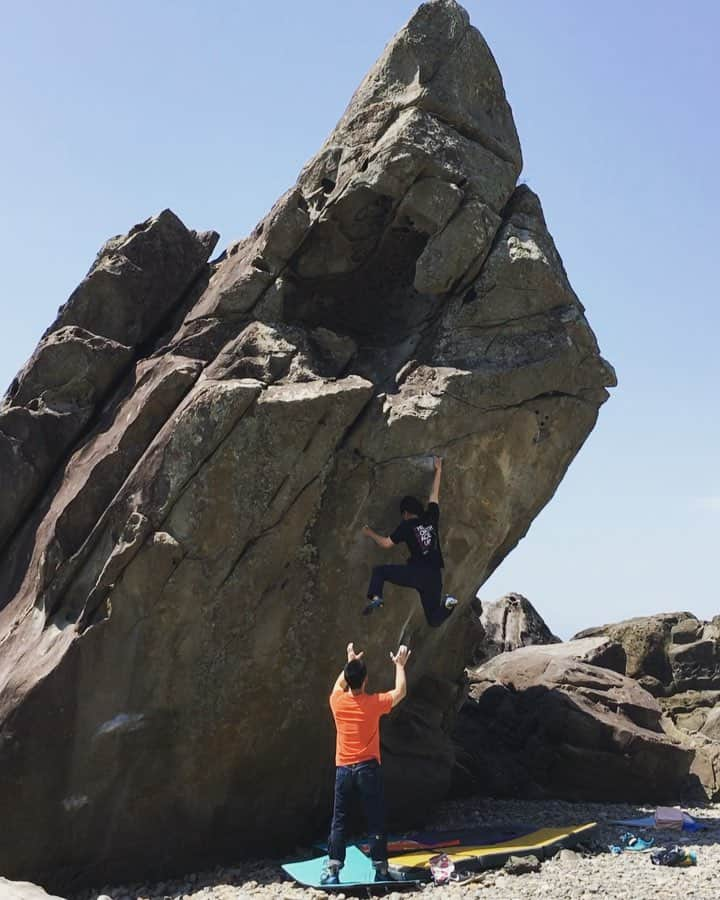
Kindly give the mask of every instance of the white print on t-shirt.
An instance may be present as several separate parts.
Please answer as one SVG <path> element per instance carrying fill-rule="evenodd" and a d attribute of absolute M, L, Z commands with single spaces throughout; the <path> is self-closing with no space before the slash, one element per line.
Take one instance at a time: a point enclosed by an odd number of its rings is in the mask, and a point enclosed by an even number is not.
<path fill-rule="evenodd" d="M 427 555 L 431 548 L 433 543 L 434 534 L 434 530 L 432 526 L 418 525 L 414 529 L 419 546 L 423 555 Z"/>

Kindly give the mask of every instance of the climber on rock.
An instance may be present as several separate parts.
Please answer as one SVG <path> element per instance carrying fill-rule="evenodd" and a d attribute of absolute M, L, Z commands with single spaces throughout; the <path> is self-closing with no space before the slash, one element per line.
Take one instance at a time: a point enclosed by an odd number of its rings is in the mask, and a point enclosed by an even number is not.
<path fill-rule="evenodd" d="M 383 778 L 380 757 L 379 719 L 405 698 L 407 691 L 405 667 L 411 651 L 403 644 L 390 656 L 395 668 L 395 685 L 391 691 L 375 694 L 366 693 L 367 671 L 362 652 L 356 653 L 352 642 L 347 647 L 347 662 L 333 686 L 329 701 L 336 727 L 336 769 L 333 816 L 328 846 L 328 858 L 320 878 L 322 885 L 338 885 L 339 873 L 345 861 L 347 821 L 353 795 L 358 794 L 362 801 L 368 825 L 370 851 L 376 881 L 395 880 L 399 875 L 388 867 Z"/>
<path fill-rule="evenodd" d="M 363 611 L 366 616 L 383 606 L 383 587 L 385 582 L 404 587 L 414 588 L 419 593 L 426 619 L 430 627 L 439 627 L 449 616 L 458 602 L 454 597 L 448 597 L 442 602 L 442 570 L 444 565 L 439 538 L 439 494 L 442 471 L 442 459 L 434 456 L 434 478 L 427 508 L 415 497 L 407 496 L 402 499 L 400 506 L 402 521 L 389 537 L 382 536 L 366 525 L 363 529 L 363 534 L 369 537 L 381 548 L 389 549 L 403 542 L 407 545 L 410 555 L 407 563 L 403 565 L 391 564 L 374 567 L 368 589 L 368 602 Z"/>

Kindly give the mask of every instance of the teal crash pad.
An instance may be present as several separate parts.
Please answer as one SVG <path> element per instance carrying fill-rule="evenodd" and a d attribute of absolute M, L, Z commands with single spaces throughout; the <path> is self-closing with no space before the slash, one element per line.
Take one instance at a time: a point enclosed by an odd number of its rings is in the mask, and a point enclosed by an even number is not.
<path fill-rule="evenodd" d="M 371 861 L 360 849 L 352 845 L 347 847 L 345 864 L 339 874 L 340 883 L 336 885 L 322 885 L 320 879 L 322 870 L 327 860 L 327 854 L 315 858 L 303 861 L 286 863 L 281 868 L 296 881 L 305 886 L 317 888 L 324 890 L 339 890 L 348 888 L 375 885 L 396 885 L 400 882 L 390 880 L 384 881 L 375 881 L 375 872 Z M 420 879 L 412 878 L 399 883 L 421 883 Z"/>

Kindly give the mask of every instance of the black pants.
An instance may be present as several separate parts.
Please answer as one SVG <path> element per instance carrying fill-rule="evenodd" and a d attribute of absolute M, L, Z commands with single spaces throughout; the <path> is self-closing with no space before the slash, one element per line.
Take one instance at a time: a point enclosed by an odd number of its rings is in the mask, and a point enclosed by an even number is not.
<path fill-rule="evenodd" d="M 383 597 L 383 586 L 386 581 L 399 586 L 414 588 L 419 593 L 426 619 L 430 627 L 438 627 L 448 618 L 453 610 L 447 610 L 442 601 L 442 570 L 435 567 L 409 564 L 403 565 L 379 565 L 373 569 L 368 591 L 368 598 Z"/>
<path fill-rule="evenodd" d="M 385 811 L 383 779 L 381 765 L 374 759 L 347 766 L 337 766 L 336 771 L 333 818 L 328 845 L 328 859 L 343 864 L 345 860 L 347 819 L 353 795 L 356 791 L 362 801 L 367 821 L 371 857 L 374 862 L 387 862 L 387 844 L 385 830 Z"/>

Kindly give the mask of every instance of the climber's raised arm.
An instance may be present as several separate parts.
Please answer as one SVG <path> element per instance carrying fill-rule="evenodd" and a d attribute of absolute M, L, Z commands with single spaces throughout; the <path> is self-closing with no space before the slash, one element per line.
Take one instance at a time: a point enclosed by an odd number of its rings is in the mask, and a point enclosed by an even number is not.
<path fill-rule="evenodd" d="M 346 677 L 345 668 L 343 668 L 336 680 L 332 689 L 332 693 L 346 691 L 348 687 L 348 683 Z M 347 646 L 347 662 L 349 663 L 355 660 L 362 660 L 364 654 L 364 650 L 358 653 L 354 651 L 354 645 L 351 641 Z"/>
<path fill-rule="evenodd" d="M 434 456 L 434 469 L 435 471 L 433 483 L 428 502 L 438 504 L 439 502 L 439 497 L 440 485 L 442 474 L 442 458 L 438 456 Z"/>
<path fill-rule="evenodd" d="M 405 645 L 401 645 L 395 655 L 390 652 L 390 657 L 395 667 L 395 685 L 392 691 L 389 692 L 392 699 L 393 708 L 404 699 L 407 693 L 407 685 L 405 667 L 411 652 Z"/>

